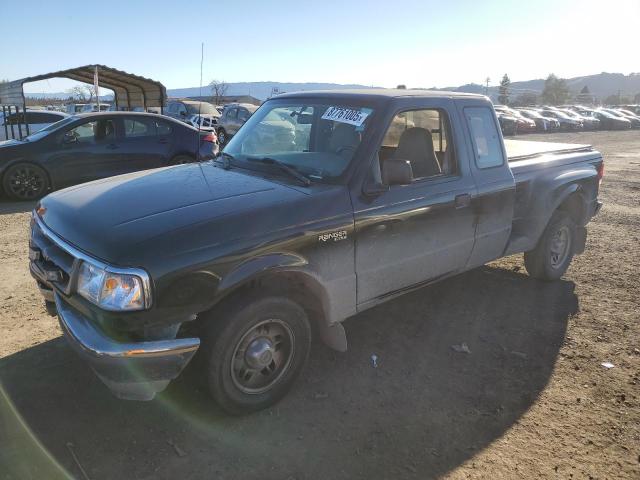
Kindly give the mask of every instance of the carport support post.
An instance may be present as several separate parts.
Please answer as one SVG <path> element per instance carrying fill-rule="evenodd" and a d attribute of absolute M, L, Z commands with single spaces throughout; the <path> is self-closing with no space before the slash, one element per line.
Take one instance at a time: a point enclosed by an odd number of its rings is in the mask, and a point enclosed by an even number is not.
<path fill-rule="evenodd" d="M 9 138 L 8 133 L 8 129 L 7 124 L 8 114 L 5 106 L 3 104 L 2 108 L 3 118 L 3 123 L 5 134 L 5 139 L 8 140 Z"/>
<path fill-rule="evenodd" d="M 18 129 L 20 140 L 23 138 L 21 124 L 19 114 L 19 108 L 16 104 L 16 114 Z M 26 122 L 26 115 L 23 111 L 23 117 Z"/>
<path fill-rule="evenodd" d="M 26 100 L 23 100 L 23 114 L 25 122 L 26 134 L 27 136 L 31 134 L 30 133 L 29 123 L 27 119 L 26 110 Z"/>
<path fill-rule="evenodd" d="M 14 129 L 13 122 L 10 124 L 11 130 L 11 134 L 12 134 L 11 138 L 14 139 L 15 139 L 15 133 Z M 11 106 L 8 107 L 9 115 L 11 115 Z M 17 119 L 17 114 L 16 117 Z"/>

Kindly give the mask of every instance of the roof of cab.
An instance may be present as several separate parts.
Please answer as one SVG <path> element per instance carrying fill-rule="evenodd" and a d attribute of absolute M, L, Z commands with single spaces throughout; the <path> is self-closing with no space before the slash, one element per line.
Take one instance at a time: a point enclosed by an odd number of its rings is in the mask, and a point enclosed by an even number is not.
<path fill-rule="evenodd" d="M 348 97 L 377 100 L 406 97 L 447 98 L 471 98 L 486 99 L 485 95 L 458 92 L 420 89 L 401 89 L 365 88 L 363 89 L 347 89 L 304 91 L 280 94 L 273 99 L 310 97 L 323 98 L 339 97 L 344 98 Z"/>

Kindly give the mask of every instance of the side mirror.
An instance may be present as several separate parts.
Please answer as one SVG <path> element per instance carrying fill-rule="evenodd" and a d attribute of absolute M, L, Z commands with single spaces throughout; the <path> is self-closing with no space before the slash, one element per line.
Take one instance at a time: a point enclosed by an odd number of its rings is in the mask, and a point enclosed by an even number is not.
<path fill-rule="evenodd" d="M 382 164 L 382 180 L 387 185 L 407 185 L 413 182 L 414 177 L 411 164 L 408 160 L 398 159 L 387 159 Z"/>

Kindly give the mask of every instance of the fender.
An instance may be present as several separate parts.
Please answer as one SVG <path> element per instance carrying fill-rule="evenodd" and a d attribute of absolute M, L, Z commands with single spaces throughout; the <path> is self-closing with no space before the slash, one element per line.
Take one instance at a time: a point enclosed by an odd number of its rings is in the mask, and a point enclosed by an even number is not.
<path fill-rule="evenodd" d="M 534 245 L 537 243 L 551 217 L 560 205 L 568 199 L 571 195 L 576 194 L 580 195 L 581 206 L 584 213 L 585 201 L 582 182 L 588 180 L 595 179 L 597 175 L 594 168 L 580 168 L 580 169 L 558 175 L 551 178 L 542 178 L 538 184 L 547 187 L 538 189 L 543 199 L 536 201 L 537 205 L 532 210 L 532 218 L 537 218 L 535 229 L 530 238 L 535 239 Z"/>
<path fill-rule="evenodd" d="M 224 276 L 217 289 L 217 297 L 224 297 L 251 281 L 271 273 L 295 273 L 303 282 L 306 288 L 309 288 L 320 302 L 320 306 L 322 310 L 322 318 L 316 324 L 323 342 L 332 349 L 343 352 L 347 350 L 347 343 L 345 330 L 340 322 L 331 318 L 330 300 L 326 290 L 316 274 L 307 269 L 308 261 L 302 256 L 291 253 L 279 253 L 254 257 L 242 263 Z"/>

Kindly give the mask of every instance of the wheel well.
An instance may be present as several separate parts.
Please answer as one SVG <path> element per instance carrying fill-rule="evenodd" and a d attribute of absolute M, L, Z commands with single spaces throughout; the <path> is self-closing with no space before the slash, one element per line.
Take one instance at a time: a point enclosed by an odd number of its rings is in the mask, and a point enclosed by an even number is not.
<path fill-rule="evenodd" d="M 570 195 L 559 205 L 557 209 L 566 212 L 574 221 L 578 225 L 582 225 L 585 214 L 585 203 L 582 196 L 579 192 L 575 192 Z"/>
<path fill-rule="evenodd" d="M 323 299 L 324 293 L 319 283 L 309 275 L 295 271 L 279 271 L 265 273 L 244 283 L 221 297 L 212 308 L 218 308 L 231 301 L 257 291 L 265 295 L 279 295 L 295 300 L 307 313 L 315 331 L 320 324 L 326 320 L 325 309 L 323 305 Z"/>

